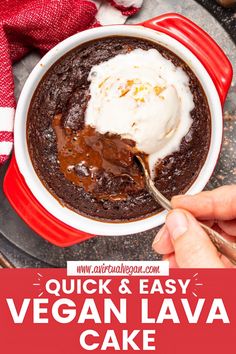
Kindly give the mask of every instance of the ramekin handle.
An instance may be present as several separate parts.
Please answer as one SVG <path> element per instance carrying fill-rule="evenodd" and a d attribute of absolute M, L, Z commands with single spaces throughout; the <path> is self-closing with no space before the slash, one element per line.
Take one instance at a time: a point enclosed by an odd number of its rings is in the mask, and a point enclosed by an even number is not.
<path fill-rule="evenodd" d="M 232 65 L 223 51 L 211 37 L 203 30 L 193 22 L 181 15 L 174 13 L 169 13 L 157 17 L 140 24 L 145 27 L 162 32 L 176 39 L 189 49 L 200 61 L 204 66 L 213 80 L 219 95 L 222 105 L 224 104 L 232 79 L 233 73 Z"/>
<path fill-rule="evenodd" d="M 60 247 L 67 247 L 86 240 L 94 236 L 75 229 L 65 224 L 46 211 L 43 207 L 36 199 L 31 192 L 26 183 L 18 168 L 14 154 L 13 155 L 4 179 L 3 189 L 8 200 L 12 206 L 20 216 L 34 231 L 53 244 Z"/>

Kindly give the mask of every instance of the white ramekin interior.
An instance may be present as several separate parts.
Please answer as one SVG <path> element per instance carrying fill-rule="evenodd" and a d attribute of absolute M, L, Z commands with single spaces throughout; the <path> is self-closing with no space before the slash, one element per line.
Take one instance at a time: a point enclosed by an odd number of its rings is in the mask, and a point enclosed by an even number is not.
<path fill-rule="evenodd" d="M 33 168 L 29 155 L 26 138 L 26 123 L 28 110 L 32 96 L 36 88 L 43 76 L 51 66 L 64 54 L 81 44 L 94 39 L 117 35 L 148 39 L 160 44 L 168 48 L 184 60 L 191 68 L 198 78 L 206 94 L 210 108 L 212 121 L 211 142 L 208 155 L 203 167 L 199 175 L 187 193 L 192 194 L 200 192 L 204 187 L 208 181 L 213 171 L 218 158 L 221 146 L 223 125 L 222 118 L 222 108 L 217 91 L 209 75 L 204 67 L 200 62 L 189 50 L 176 40 L 162 33 L 140 26 L 116 25 L 92 29 L 80 33 L 68 38 L 60 43 L 45 55 L 36 66 L 31 73 L 25 84 L 20 96 L 16 111 L 14 132 L 15 138 L 15 153 L 18 166 L 25 179 L 26 183 L 35 197 L 48 212 L 66 224 L 82 231 L 97 235 L 126 235 L 144 231 L 160 225 L 164 222 L 166 213 L 162 212 L 141 220 L 122 223 L 114 223 L 97 221 L 88 217 L 82 216 L 63 206 L 53 197 L 43 185 Z"/>

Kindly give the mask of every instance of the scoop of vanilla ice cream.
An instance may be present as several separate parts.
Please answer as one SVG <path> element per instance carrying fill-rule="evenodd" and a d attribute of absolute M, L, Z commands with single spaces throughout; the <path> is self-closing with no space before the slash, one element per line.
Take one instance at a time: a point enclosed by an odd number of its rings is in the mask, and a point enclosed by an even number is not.
<path fill-rule="evenodd" d="M 93 67 L 89 75 L 91 97 L 85 113 L 85 123 L 95 128 L 98 132 L 118 134 L 125 138 L 134 140 L 138 149 L 149 155 L 150 170 L 153 171 L 157 161 L 179 149 L 182 139 L 190 129 L 192 122 L 190 113 L 194 106 L 193 98 L 189 86 L 189 78 L 182 68 L 176 66 L 169 60 L 165 58 L 155 49 L 146 50 L 136 49 L 129 53 L 117 55 L 111 59 Z"/>

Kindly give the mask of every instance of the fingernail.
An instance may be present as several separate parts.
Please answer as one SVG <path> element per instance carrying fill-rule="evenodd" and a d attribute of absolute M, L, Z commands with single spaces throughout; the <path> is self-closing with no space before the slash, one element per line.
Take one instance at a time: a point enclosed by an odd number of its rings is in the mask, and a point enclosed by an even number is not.
<path fill-rule="evenodd" d="M 184 195 L 178 195 L 171 198 L 171 203 L 175 208 L 176 202 L 178 206 L 178 201 L 181 201 L 184 197 Z"/>
<path fill-rule="evenodd" d="M 157 234 L 153 242 L 152 246 L 155 246 L 161 239 L 162 238 L 166 236 L 168 236 L 168 231 L 165 225 L 164 225 Z"/>
<path fill-rule="evenodd" d="M 166 225 L 169 232 L 171 236 L 174 240 L 176 239 L 185 233 L 188 229 L 188 221 L 186 215 L 182 212 L 178 210 L 174 210 L 169 213 L 166 219 Z"/>
<path fill-rule="evenodd" d="M 179 195 L 172 197 L 171 202 L 180 201 L 178 200 L 183 200 L 186 196 L 187 195 Z"/>
<path fill-rule="evenodd" d="M 180 199 L 186 196 L 184 195 L 177 195 L 171 198 L 174 199 Z"/>

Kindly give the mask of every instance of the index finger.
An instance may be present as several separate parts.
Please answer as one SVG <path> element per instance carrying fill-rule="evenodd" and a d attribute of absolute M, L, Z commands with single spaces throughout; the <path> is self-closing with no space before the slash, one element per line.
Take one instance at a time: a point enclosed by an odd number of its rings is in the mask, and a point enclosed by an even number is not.
<path fill-rule="evenodd" d="M 200 193 L 193 196 L 188 196 L 186 195 L 173 197 L 171 201 L 173 208 L 181 208 L 189 211 L 196 217 L 201 219 L 232 220 L 236 218 L 236 185 L 232 185 L 228 186 L 223 186 L 211 191 L 205 191 Z"/>

